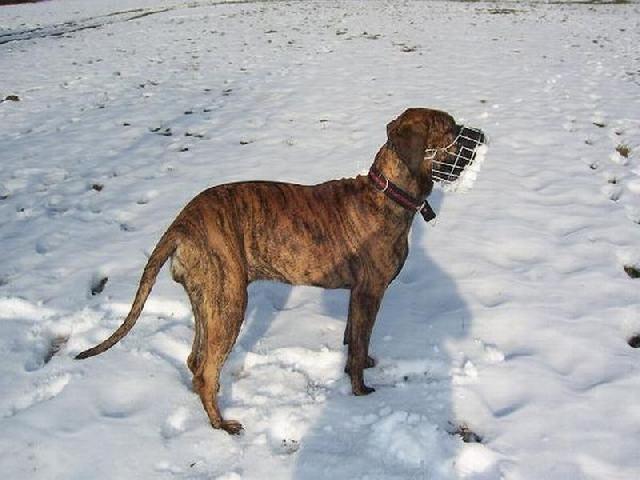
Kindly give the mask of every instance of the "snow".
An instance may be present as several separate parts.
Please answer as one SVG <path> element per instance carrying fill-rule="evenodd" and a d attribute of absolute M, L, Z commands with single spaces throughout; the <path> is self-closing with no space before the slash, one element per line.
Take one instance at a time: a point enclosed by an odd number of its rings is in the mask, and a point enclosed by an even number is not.
<path fill-rule="evenodd" d="M 523 480 L 635 479 L 640 468 L 640 353 L 626 342 L 640 331 L 640 285 L 623 267 L 640 267 L 640 58 L 640 5 L 449 2 L 180 2 L 168 0 L 62 0 L 0 8 L 0 98 L 19 96 L 0 103 L 0 473 L 7 478 L 210 478 L 227 479 L 298 478 Z M 205 186 L 241 180 L 266 178 L 310 184 L 365 172 L 385 137 L 385 124 L 411 105 L 446 109 L 461 123 L 482 129 L 492 140 L 481 170 L 460 192 L 435 191 L 429 201 L 439 214 L 434 226 L 415 219 L 408 262 L 386 294 L 371 342 L 378 365 L 364 374 L 376 393 L 354 398 L 345 374 L 342 338 L 347 306 L 347 292 L 265 283 L 252 284 L 245 326 L 223 373 L 221 404 L 225 416 L 242 421 L 247 430 L 238 438 L 210 428 L 185 364 L 193 336 L 189 301 L 163 271 L 135 329 L 105 355 L 78 363 L 72 355 L 104 339 L 122 322 L 150 250 L 181 207 Z M 465 428 L 480 436 L 481 443 L 463 443 Z"/>

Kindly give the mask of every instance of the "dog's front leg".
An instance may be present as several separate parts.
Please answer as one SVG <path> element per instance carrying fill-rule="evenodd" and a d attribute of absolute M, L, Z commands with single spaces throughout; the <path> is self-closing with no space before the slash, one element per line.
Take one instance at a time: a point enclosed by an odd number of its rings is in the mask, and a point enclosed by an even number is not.
<path fill-rule="evenodd" d="M 351 333 L 350 323 L 349 320 L 347 320 L 343 336 L 343 344 L 348 346 Z M 375 367 L 376 361 L 374 357 L 367 355 L 366 363 L 364 368 L 366 369 L 370 368 Z M 347 362 L 343 371 L 348 374 L 349 372 L 349 366 Z"/>
<path fill-rule="evenodd" d="M 368 360 L 368 349 L 371 334 L 382 298 L 385 289 L 367 285 L 357 285 L 351 291 L 346 335 L 348 336 L 348 356 L 346 368 L 351 378 L 352 390 L 355 395 L 366 395 L 376 390 L 365 385 L 362 371 L 367 368 Z"/>

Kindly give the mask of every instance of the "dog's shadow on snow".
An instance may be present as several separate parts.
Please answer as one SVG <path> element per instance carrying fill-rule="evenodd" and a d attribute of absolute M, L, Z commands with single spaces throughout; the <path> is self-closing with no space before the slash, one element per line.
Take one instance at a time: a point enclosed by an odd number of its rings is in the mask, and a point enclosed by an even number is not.
<path fill-rule="evenodd" d="M 452 368 L 459 366 L 461 359 L 449 357 L 447 341 L 466 336 L 470 329 L 471 315 L 454 281 L 437 263 L 438 251 L 452 247 L 445 243 L 436 244 L 430 237 L 433 226 L 417 215 L 411 230 L 409 255 L 403 269 L 386 291 L 371 340 L 370 354 L 378 360 L 377 366 L 365 371 L 365 382 L 377 391 L 363 398 L 351 395 L 348 375 L 326 386 L 321 413 L 309 423 L 307 418 L 287 429 L 295 438 L 282 438 L 282 444 L 293 448 L 273 452 L 277 455 L 292 455 L 294 479 L 323 478 L 360 478 L 365 474 L 375 478 L 410 473 L 413 478 L 429 478 L 450 468 L 460 441 L 451 434 L 468 419 L 455 418 L 452 395 Z M 273 321 L 290 301 L 293 287 L 271 283 L 251 287 L 246 323 L 233 355 L 235 364 L 243 362 L 247 351 L 268 354 L 269 331 Z M 330 290 L 321 290 L 322 314 L 346 322 L 349 297 Z M 443 193 L 437 188 L 429 199 L 433 207 L 439 213 L 443 202 Z M 223 394 L 222 407 L 233 407 L 234 400 Z M 231 393 L 236 379 L 227 379 L 222 382 L 231 381 Z M 333 334 L 342 339 L 342 331 Z M 321 345 L 321 339 L 316 339 L 316 345 Z M 345 461 L 335 463 L 342 456 Z"/>

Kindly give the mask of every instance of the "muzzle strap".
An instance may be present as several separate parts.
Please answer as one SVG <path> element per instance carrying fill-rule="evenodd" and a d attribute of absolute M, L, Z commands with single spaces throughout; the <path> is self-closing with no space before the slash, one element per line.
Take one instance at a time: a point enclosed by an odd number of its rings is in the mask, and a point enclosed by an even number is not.
<path fill-rule="evenodd" d="M 421 202 L 390 181 L 382 174 L 377 172 L 373 168 L 369 170 L 368 176 L 377 190 L 383 193 L 399 205 L 408 210 L 420 213 L 426 222 L 433 220 L 436 216 L 435 212 L 429 204 L 426 199 Z"/>

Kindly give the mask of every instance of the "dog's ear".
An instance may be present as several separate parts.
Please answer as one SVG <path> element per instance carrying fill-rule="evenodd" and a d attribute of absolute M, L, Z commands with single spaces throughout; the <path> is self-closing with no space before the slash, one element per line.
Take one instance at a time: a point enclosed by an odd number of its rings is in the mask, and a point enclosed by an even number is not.
<path fill-rule="evenodd" d="M 419 168 L 424 158 L 425 145 L 427 133 L 427 128 L 425 122 L 408 119 L 404 120 L 400 117 L 392 121 L 387 126 L 387 132 L 389 140 L 399 155 L 400 159 L 404 162 L 412 173 L 419 174 Z"/>
<path fill-rule="evenodd" d="M 393 120 L 387 124 L 386 128 L 387 132 L 387 135 L 390 140 L 391 136 L 391 132 L 395 129 L 397 125 L 398 119 L 395 119 Z"/>

